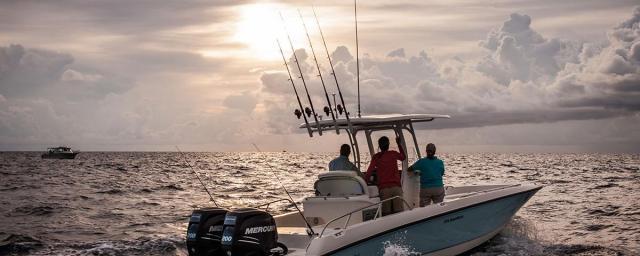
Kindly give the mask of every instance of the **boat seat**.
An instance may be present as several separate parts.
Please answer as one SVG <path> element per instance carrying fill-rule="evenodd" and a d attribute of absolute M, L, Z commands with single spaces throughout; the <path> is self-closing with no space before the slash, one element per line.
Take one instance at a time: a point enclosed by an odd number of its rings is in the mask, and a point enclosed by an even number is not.
<path fill-rule="evenodd" d="M 350 212 L 379 202 L 379 194 L 377 186 L 368 186 L 361 177 L 358 176 L 356 172 L 350 171 L 330 171 L 318 175 L 318 180 L 314 183 L 315 193 L 315 197 L 308 197 L 303 200 L 304 213 L 307 220 L 313 225 L 322 225 L 337 217 Z M 349 224 L 359 223 L 369 219 L 377 212 L 378 204 L 363 210 L 359 213 L 355 213 L 350 220 Z M 338 225 L 337 226 L 343 225 L 344 221 L 335 223 L 330 226 Z"/>
<path fill-rule="evenodd" d="M 350 171 L 329 171 L 329 172 L 318 174 L 318 180 L 315 182 L 314 187 L 316 192 L 316 196 L 327 197 L 343 197 L 367 195 L 370 196 L 370 190 L 362 178 L 358 176 L 356 172 Z"/>

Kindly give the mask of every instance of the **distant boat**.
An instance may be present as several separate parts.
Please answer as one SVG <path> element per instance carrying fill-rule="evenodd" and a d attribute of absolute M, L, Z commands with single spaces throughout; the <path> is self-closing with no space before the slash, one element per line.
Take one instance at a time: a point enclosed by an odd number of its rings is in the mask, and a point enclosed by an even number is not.
<path fill-rule="evenodd" d="M 60 147 L 48 148 L 46 152 L 40 156 L 44 159 L 74 159 L 79 152 L 80 151 L 76 151 L 74 152 L 71 148 L 67 147 L 61 146 Z"/>

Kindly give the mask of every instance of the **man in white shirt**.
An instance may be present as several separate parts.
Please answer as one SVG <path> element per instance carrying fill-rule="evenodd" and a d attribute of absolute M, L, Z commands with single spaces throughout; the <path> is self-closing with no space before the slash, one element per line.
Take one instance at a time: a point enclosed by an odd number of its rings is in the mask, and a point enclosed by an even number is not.
<path fill-rule="evenodd" d="M 357 172 L 360 177 L 363 177 L 362 173 L 359 170 L 349 159 L 351 148 L 348 144 L 343 144 L 340 148 L 340 156 L 339 156 L 331 161 L 330 160 L 329 167 L 329 171 L 353 171 Z"/>

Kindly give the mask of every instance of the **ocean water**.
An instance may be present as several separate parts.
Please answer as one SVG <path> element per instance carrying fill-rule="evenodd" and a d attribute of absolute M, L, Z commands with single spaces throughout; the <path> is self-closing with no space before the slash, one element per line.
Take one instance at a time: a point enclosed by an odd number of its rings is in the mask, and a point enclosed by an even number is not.
<path fill-rule="evenodd" d="M 179 153 L 101 152 L 83 152 L 74 160 L 41 159 L 38 152 L 0 152 L 0 255 L 187 255 L 184 240 L 188 218 L 193 209 L 213 205 L 183 158 Z M 441 154 L 446 166 L 445 184 L 450 185 L 500 183 L 533 183 L 545 186 L 519 212 L 505 230 L 487 243 L 471 251 L 468 255 L 640 255 L 640 154 Z M 322 173 L 333 154 L 301 153 L 186 153 L 186 157 L 198 171 L 219 204 L 229 207 L 247 207 L 286 197 L 280 186 L 285 185 L 297 201 L 312 193 L 312 186 L 318 173 Z M 385 245 L 385 255 L 414 255 L 412 249 L 390 243 Z M 294 211 L 292 204 L 280 203 L 273 208 L 276 213 Z"/>

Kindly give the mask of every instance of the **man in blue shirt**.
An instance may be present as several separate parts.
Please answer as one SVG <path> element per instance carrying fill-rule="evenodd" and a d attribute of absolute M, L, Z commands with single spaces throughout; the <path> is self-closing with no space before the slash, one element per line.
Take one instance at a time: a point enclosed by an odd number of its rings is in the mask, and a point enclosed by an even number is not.
<path fill-rule="evenodd" d="M 340 148 L 340 156 L 332 160 L 329 164 L 329 171 L 353 171 L 357 172 L 360 177 L 363 177 L 362 173 L 359 170 L 349 159 L 350 152 L 351 148 L 348 144 L 343 144 Z"/>
<path fill-rule="evenodd" d="M 420 193 L 420 205 L 421 207 L 429 205 L 433 202 L 434 204 L 442 202 L 445 195 L 445 191 L 442 178 L 445 170 L 443 161 L 435 157 L 436 148 L 434 144 L 429 143 L 426 148 L 427 157 L 418 160 L 418 161 L 408 168 L 408 171 L 419 173 L 421 186 Z"/>

